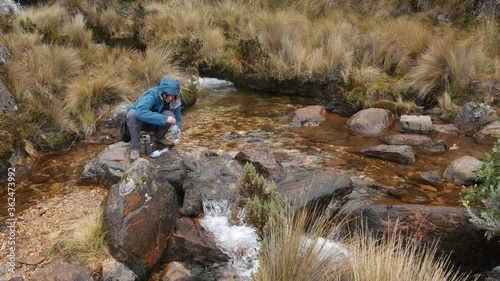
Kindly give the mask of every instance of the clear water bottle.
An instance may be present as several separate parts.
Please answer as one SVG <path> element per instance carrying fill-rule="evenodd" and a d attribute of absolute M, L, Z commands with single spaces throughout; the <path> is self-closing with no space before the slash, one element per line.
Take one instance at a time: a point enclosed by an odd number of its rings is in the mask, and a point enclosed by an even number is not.
<path fill-rule="evenodd" d="M 180 140 L 178 135 L 180 130 L 178 126 L 177 125 L 173 125 L 171 129 L 172 140 L 173 140 L 174 145 L 176 145 L 178 144 Z"/>
<path fill-rule="evenodd" d="M 156 158 L 168 152 L 169 151 L 169 147 L 165 147 L 167 148 L 164 148 L 160 150 L 156 150 L 149 154 L 149 157 L 152 158 Z"/>

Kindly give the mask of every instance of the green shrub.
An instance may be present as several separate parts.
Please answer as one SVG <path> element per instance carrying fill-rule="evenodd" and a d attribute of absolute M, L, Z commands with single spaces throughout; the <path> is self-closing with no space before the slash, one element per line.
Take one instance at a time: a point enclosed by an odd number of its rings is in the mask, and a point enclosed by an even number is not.
<path fill-rule="evenodd" d="M 493 154 L 487 154 L 483 159 L 484 164 L 480 169 L 475 172 L 477 179 L 481 182 L 479 186 L 475 186 L 467 189 L 461 196 L 461 203 L 466 207 L 468 212 L 471 217 L 470 221 L 478 227 L 486 230 L 486 234 L 488 238 L 500 236 L 500 136 L 498 136 L 493 148 Z"/>

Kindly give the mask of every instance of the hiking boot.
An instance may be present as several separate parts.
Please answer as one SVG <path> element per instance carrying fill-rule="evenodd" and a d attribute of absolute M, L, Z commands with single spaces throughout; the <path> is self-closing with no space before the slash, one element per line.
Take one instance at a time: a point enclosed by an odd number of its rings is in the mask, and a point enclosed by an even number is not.
<path fill-rule="evenodd" d="M 167 147 L 173 147 L 174 145 L 175 144 L 165 138 L 161 138 L 163 139 L 155 139 L 156 142 L 163 145 Z"/>
<path fill-rule="evenodd" d="M 139 150 L 132 150 L 130 154 L 130 157 L 131 161 L 135 161 L 136 160 L 140 157 L 140 153 Z"/>

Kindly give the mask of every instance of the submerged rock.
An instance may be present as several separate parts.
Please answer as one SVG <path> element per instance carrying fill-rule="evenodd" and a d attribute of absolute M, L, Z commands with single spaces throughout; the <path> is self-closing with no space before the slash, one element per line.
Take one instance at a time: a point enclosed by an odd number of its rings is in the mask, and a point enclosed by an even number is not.
<path fill-rule="evenodd" d="M 415 158 L 412 147 L 407 145 L 378 145 L 376 146 L 370 147 L 362 150 L 361 153 L 365 155 L 383 159 L 392 161 L 404 164 L 411 164 L 415 162 Z"/>
<path fill-rule="evenodd" d="M 325 117 L 326 111 L 323 106 L 310 106 L 298 109 L 294 113 L 291 124 L 293 127 L 312 126 L 319 126 L 320 123 L 326 119 Z"/>

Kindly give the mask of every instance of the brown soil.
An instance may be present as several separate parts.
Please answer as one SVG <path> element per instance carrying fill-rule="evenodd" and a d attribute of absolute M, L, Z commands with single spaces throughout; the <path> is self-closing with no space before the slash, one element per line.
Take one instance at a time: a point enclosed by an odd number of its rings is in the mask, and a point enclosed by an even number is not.
<path fill-rule="evenodd" d="M 38 269 L 51 260 L 57 259 L 59 257 L 48 256 L 48 251 L 56 239 L 62 237 L 70 230 L 74 227 L 79 220 L 87 215 L 95 212 L 107 193 L 106 189 L 100 186 L 88 186 L 86 187 L 74 186 L 74 182 L 69 184 L 62 194 L 60 193 L 49 198 L 43 198 L 38 204 L 27 209 L 16 215 L 17 222 L 15 231 L 16 237 L 16 265 L 15 274 L 10 274 L 4 275 L 7 270 L 7 254 L 10 247 L 7 243 L 10 230 L 2 226 L 0 229 L 0 241 L 2 256 L 0 270 L 0 280 L 8 280 L 12 277 L 17 276 L 23 277 L 24 280 L 32 280 L 31 277 L 36 273 Z M 24 263 L 36 263 L 43 260 L 36 265 L 30 265 Z M 3 221 L 0 225 L 4 225 L 7 222 Z"/>

